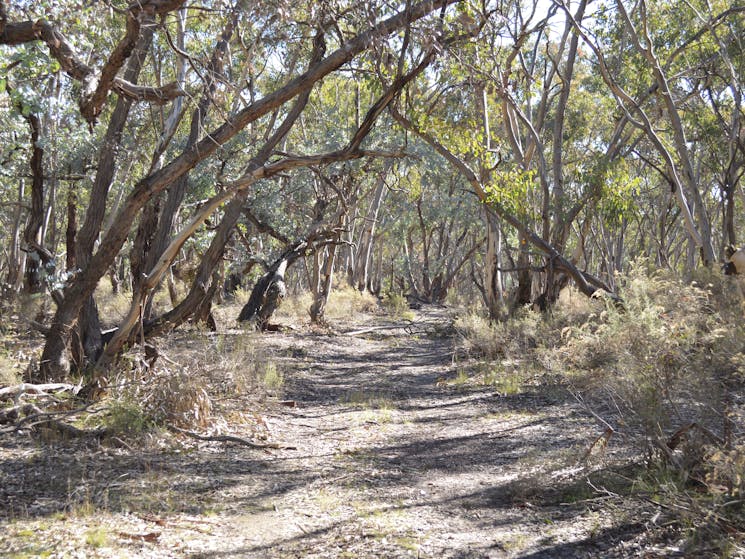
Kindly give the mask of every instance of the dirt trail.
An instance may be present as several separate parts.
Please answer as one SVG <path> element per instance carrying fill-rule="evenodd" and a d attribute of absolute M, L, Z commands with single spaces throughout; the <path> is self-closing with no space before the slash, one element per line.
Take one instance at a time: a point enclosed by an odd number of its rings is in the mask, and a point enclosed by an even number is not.
<path fill-rule="evenodd" d="M 295 407 L 268 402 L 260 416 L 272 440 L 296 449 L 261 451 L 237 445 L 201 443 L 179 449 L 99 449 L 81 461 L 80 448 L 28 446 L 0 438 L 0 471 L 8 480 L 0 496 L 13 502 L 14 511 L 5 536 L 0 536 L 0 556 L 37 556 L 30 552 L 52 551 L 52 556 L 111 557 L 224 557 L 271 558 L 316 557 L 551 558 L 636 556 L 635 535 L 643 530 L 643 514 L 618 525 L 618 516 L 605 514 L 602 501 L 587 498 L 582 469 L 574 466 L 598 430 L 558 387 L 538 382 L 501 394 L 493 387 L 461 383 L 453 356 L 453 341 L 443 327 L 442 311 L 421 311 L 413 328 L 395 324 L 355 335 L 327 335 L 298 332 L 263 336 L 264 350 L 284 372 L 283 399 L 295 401 Z M 75 514 L 55 509 L 54 502 L 66 488 L 68 501 L 76 501 Z M 30 531 L 37 537 L 24 547 L 23 530 Z M 70 487 L 81 487 L 87 496 L 82 500 Z"/>

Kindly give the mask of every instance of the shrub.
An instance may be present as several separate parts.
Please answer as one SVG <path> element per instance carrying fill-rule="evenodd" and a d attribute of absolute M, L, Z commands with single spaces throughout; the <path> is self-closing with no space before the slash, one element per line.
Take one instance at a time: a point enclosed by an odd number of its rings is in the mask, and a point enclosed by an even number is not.
<path fill-rule="evenodd" d="M 407 299 L 402 294 L 395 292 L 389 292 L 382 301 L 383 308 L 390 314 L 394 316 L 399 316 L 403 313 L 409 311 L 409 305 Z"/>
<path fill-rule="evenodd" d="M 701 274 L 697 283 L 686 284 L 661 271 L 649 272 L 642 262 L 621 280 L 625 311 L 610 305 L 584 323 L 566 328 L 564 345 L 558 350 L 566 369 L 572 370 L 571 384 L 589 406 L 635 447 L 650 469 L 644 474 L 654 493 L 669 503 L 695 534 L 718 532 L 721 537 L 733 526 L 743 526 L 742 477 L 745 473 L 742 442 L 737 440 L 731 424 L 736 392 L 740 390 L 745 361 L 742 352 L 743 339 L 742 313 L 732 313 L 731 308 L 741 309 L 741 299 L 732 297 L 731 279 Z"/>
<path fill-rule="evenodd" d="M 530 362 L 556 375 L 596 417 L 606 422 L 633 451 L 642 468 L 634 487 L 652 496 L 684 525 L 690 528 L 692 550 L 700 541 L 711 540 L 720 543 L 723 554 L 733 537 L 744 539 L 745 513 L 745 445 L 742 432 L 735 428 L 745 414 L 741 395 L 745 371 L 743 311 L 743 289 L 739 279 L 722 277 L 714 272 L 698 272 L 693 283 L 685 283 L 640 261 L 617 280 L 626 306 L 623 310 L 606 301 L 575 298 L 571 293 L 565 294 L 547 315 L 520 310 L 512 320 L 494 324 L 473 313 L 458 318 L 455 324 L 461 349 L 469 356 L 502 362 Z M 504 376 L 499 366 L 489 378 L 497 389 Z"/>
<path fill-rule="evenodd" d="M 542 321 L 541 314 L 526 310 L 519 310 L 511 320 L 504 322 L 496 322 L 490 323 L 488 319 L 476 313 L 471 313 L 457 318 L 454 325 L 459 338 L 460 349 L 470 356 L 489 359 L 508 358 L 522 359 L 529 352 L 537 347 L 540 339 L 546 341 L 550 335 L 546 326 Z"/>

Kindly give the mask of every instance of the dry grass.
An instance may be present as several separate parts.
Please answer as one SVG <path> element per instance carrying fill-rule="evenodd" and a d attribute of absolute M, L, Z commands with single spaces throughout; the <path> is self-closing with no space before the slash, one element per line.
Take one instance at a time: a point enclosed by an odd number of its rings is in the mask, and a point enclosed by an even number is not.
<path fill-rule="evenodd" d="M 702 271 L 694 283 L 686 284 L 665 273 L 648 269 L 643 261 L 619 280 L 626 309 L 621 310 L 610 304 L 585 299 L 567 291 L 549 315 L 522 312 L 506 323 L 492 324 L 477 315 L 462 316 L 456 323 L 463 352 L 497 364 L 487 366 L 499 370 L 499 364 L 518 359 L 556 375 L 594 415 L 614 430 L 617 439 L 636 448 L 637 457 L 647 465 L 636 485 L 669 505 L 675 516 L 691 528 L 691 546 L 708 539 L 720 546 L 723 554 L 732 541 L 745 540 L 745 485 L 745 435 L 740 428 L 745 419 L 745 401 L 742 388 L 745 372 L 743 313 L 745 305 L 741 280 Z M 490 375 L 496 388 L 503 374 Z"/>
<path fill-rule="evenodd" d="M 340 321 L 347 320 L 353 316 L 363 314 L 374 314 L 380 309 L 376 298 L 367 292 L 361 292 L 349 286 L 343 285 L 333 289 L 325 308 L 325 319 L 332 321 Z M 274 315 L 278 320 L 290 322 L 294 324 L 307 324 L 309 320 L 309 312 L 313 299 L 311 293 L 305 292 L 301 294 L 287 297 Z M 244 298 L 238 296 L 238 300 L 247 300 L 247 293 Z"/>
<path fill-rule="evenodd" d="M 217 402 L 242 398 L 257 403 L 269 397 L 281 397 L 284 381 L 284 373 L 266 353 L 258 348 L 257 338 L 262 334 L 253 332 L 212 333 L 197 329 L 176 334 L 158 348 L 162 355 L 152 368 L 147 367 L 136 348 L 124 355 L 118 367 L 118 372 L 112 374 L 108 399 L 101 403 L 107 408 L 103 421 L 110 431 L 130 436 L 137 436 L 168 425 L 189 429 L 203 430 L 212 428 L 218 423 L 224 423 L 222 413 L 228 411 Z"/>
<path fill-rule="evenodd" d="M 13 357 L 11 351 L 4 349 L 0 349 L 0 387 L 13 385 L 20 382 L 22 373 L 22 363 L 17 358 Z"/>
<path fill-rule="evenodd" d="M 348 286 L 344 286 L 333 290 L 326 307 L 326 315 L 329 320 L 338 320 L 351 317 L 349 315 L 364 314 L 375 314 L 379 309 L 378 301 L 374 296 L 367 292 L 361 292 Z"/>
<path fill-rule="evenodd" d="M 470 314 L 456 318 L 455 329 L 459 336 L 460 349 L 471 357 L 479 357 L 489 360 L 505 358 L 515 358 L 524 356 L 526 352 L 536 348 L 539 340 L 543 334 L 542 330 L 543 326 L 540 315 L 529 311 L 520 311 L 513 319 L 507 322 L 490 323 L 488 319 L 480 315 Z"/>

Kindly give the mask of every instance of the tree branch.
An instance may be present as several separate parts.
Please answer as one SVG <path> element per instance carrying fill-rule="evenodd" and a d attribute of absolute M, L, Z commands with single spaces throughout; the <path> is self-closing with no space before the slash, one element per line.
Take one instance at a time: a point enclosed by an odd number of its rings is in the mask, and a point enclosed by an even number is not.
<path fill-rule="evenodd" d="M 111 90 L 133 100 L 146 100 L 162 103 L 184 93 L 170 84 L 162 88 L 149 88 L 127 83 L 116 76 L 134 49 L 140 34 L 141 24 L 144 18 L 162 15 L 179 8 L 186 0 L 141 0 L 131 4 L 126 11 L 127 22 L 125 35 L 119 42 L 99 72 L 83 62 L 72 45 L 58 28 L 46 20 L 28 21 L 16 23 L 8 23 L 4 3 L 0 9 L 0 45 L 12 46 L 35 41 L 43 41 L 48 46 L 51 56 L 57 60 L 64 71 L 74 79 L 82 82 L 82 90 L 79 102 L 81 114 L 90 125 L 94 125 Z"/>

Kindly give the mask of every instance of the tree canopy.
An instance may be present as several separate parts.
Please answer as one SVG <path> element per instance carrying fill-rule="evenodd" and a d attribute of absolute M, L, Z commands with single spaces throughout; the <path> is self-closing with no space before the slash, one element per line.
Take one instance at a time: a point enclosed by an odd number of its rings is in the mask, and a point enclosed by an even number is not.
<path fill-rule="evenodd" d="M 164 333 L 188 321 L 211 320 L 211 304 L 225 292 L 228 278 L 249 287 L 262 276 L 309 289 L 315 295 L 310 317 L 320 322 L 333 277 L 377 294 L 403 293 L 413 300 L 442 303 L 448 296 L 482 301 L 492 319 L 502 319 L 524 304 L 551 305 L 570 281 L 588 296 L 603 292 L 616 299 L 615 276 L 640 256 L 687 279 L 699 267 L 714 267 L 742 235 L 740 182 L 745 168 L 742 92 L 744 8 L 725 2 L 522 1 L 428 0 L 421 2 L 332 2 L 143 0 L 107 2 L 0 1 L 0 217 L 3 249 L 0 271 L 4 294 L 45 292 L 54 303 L 38 377 L 60 381 L 75 367 L 93 377 L 130 342 Z M 94 291 L 106 275 L 132 295 L 130 309 L 120 324 L 101 326 Z M 171 285 L 171 309 L 153 305 L 156 291 Z M 185 285 L 182 294 L 173 288 L 174 277 Z"/>

